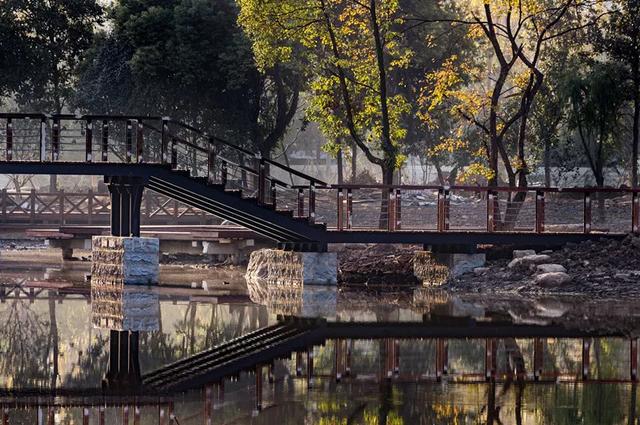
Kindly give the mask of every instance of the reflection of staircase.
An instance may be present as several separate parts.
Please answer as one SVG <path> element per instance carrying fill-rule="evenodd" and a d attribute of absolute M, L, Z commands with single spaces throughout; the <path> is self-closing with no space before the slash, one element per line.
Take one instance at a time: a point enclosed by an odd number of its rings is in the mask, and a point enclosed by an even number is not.
<path fill-rule="evenodd" d="M 143 385 L 163 391 L 180 391 L 201 387 L 207 384 L 221 380 L 226 377 L 236 375 L 243 371 L 252 370 L 259 364 L 269 364 L 272 360 L 289 356 L 291 352 L 304 349 L 318 340 L 320 328 L 301 325 L 283 323 L 260 329 L 185 359 L 166 366 L 143 376 Z"/>

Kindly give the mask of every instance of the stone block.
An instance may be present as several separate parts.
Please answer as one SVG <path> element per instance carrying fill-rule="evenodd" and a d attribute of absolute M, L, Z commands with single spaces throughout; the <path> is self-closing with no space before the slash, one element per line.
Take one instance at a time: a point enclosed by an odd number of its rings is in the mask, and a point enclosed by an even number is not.
<path fill-rule="evenodd" d="M 121 281 L 126 284 L 148 285 L 157 283 L 159 278 L 159 240 L 155 238 L 123 237 L 108 236 L 94 236 L 92 242 L 92 279 L 96 278 L 96 281 L 107 280 Z"/>

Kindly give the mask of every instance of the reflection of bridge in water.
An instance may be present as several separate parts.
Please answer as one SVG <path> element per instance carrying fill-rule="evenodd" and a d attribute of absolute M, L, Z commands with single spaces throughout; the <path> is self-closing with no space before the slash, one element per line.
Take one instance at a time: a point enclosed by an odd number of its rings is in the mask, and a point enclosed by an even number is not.
<path fill-rule="evenodd" d="M 487 388 L 485 404 L 490 411 L 497 405 L 501 386 L 519 388 L 520 395 L 524 388 L 565 385 L 635 384 L 637 380 L 637 339 L 622 331 L 614 331 L 595 320 L 587 327 L 563 324 L 561 319 L 545 324 L 518 324 L 501 316 L 448 314 L 439 299 L 433 307 L 399 321 L 383 315 L 366 320 L 357 316 L 357 309 L 351 308 L 348 313 L 353 319 L 342 317 L 330 321 L 307 318 L 280 317 L 272 326 L 265 326 L 151 371 L 144 363 L 143 349 L 138 342 L 145 330 L 124 330 L 131 305 L 134 319 L 146 326 L 152 326 L 140 315 L 141 303 L 128 303 L 126 293 L 102 301 L 95 296 L 92 300 L 93 321 L 108 314 L 111 322 L 104 324 L 113 328 L 104 344 L 110 347 L 99 361 L 105 381 L 105 387 L 12 387 L 0 389 L 1 423 L 13 424 L 23 411 L 38 411 L 44 422 L 59 412 L 74 416 L 77 423 L 115 423 L 116 415 L 121 422 L 136 423 L 151 419 L 161 424 L 189 423 L 186 418 L 200 422 L 215 418 L 230 400 L 243 400 L 245 409 L 256 410 L 273 406 L 273 399 L 284 386 L 291 389 L 331 387 L 350 389 L 375 383 L 376 388 L 410 385 L 433 385 L 445 381 L 449 388 L 464 388 L 482 385 Z M 84 304 L 84 294 L 68 294 L 65 300 L 55 290 L 39 292 L 32 299 L 14 289 L 6 294 L 5 303 L 19 302 L 47 304 L 50 300 Z M 156 301 L 149 297 L 152 312 L 154 302 L 172 303 L 172 296 L 153 290 L 159 295 Z M 111 311 L 103 309 L 113 301 L 121 303 Z M 246 397 L 247 390 L 253 392 L 253 397 Z M 181 422 L 171 422 L 173 415 Z M 187 299 L 178 295 L 174 300 Z M 71 305 L 69 311 L 79 310 Z"/>
<path fill-rule="evenodd" d="M 293 249 L 323 249 L 328 243 L 411 243 L 431 245 L 468 245 L 498 243 L 525 245 L 550 245 L 608 235 L 615 236 L 640 229 L 640 206 L 637 189 L 590 188 L 574 189 L 540 188 L 513 188 L 359 185 L 331 185 L 184 124 L 158 117 L 123 116 L 15 114 L 0 114 L 2 133 L 0 137 L 0 172 L 10 174 L 104 175 L 110 189 L 112 233 L 117 236 L 139 235 L 144 188 L 247 228 Z M 64 209 L 44 201 L 41 210 L 64 214 Z M 16 203 L 6 200 L 4 208 L 16 209 Z"/>

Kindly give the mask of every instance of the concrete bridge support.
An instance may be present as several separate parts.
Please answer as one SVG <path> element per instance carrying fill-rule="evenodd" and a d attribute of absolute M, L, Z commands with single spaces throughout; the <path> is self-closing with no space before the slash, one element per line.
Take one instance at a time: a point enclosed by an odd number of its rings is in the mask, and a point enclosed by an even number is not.
<path fill-rule="evenodd" d="M 144 179 L 137 177 L 105 177 L 111 197 L 111 236 L 95 236 L 92 240 L 92 282 L 103 283 L 107 280 L 114 283 L 131 284 L 157 284 L 159 277 L 159 240 L 155 238 L 140 238 L 140 215 L 142 195 L 144 190 Z"/>

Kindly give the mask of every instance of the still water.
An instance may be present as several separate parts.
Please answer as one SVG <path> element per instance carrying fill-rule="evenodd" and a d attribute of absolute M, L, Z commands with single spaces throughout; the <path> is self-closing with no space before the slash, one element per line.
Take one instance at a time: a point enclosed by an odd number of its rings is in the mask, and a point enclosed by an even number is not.
<path fill-rule="evenodd" d="M 141 289 L 107 298 L 80 282 L 71 286 L 40 279 L 21 279 L 13 275 L 0 280 L 0 424 L 488 424 L 636 424 L 638 396 L 636 386 L 638 305 L 610 300 L 594 305 L 582 300 L 523 300 L 467 298 L 421 290 L 411 294 L 359 294 L 322 290 L 314 292 L 287 288 L 266 294 L 248 294 L 246 290 L 210 284 L 207 290 L 178 288 Z M 145 376 L 164 367 L 168 372 L 167 387 L 145 386 Z M 236 345 L 226 362 L 221 349 L 204 362 L 197 354 L 230 341 Z M 126 346 L 113 346 L 115 337 L 128 334 Z M 113 371 L 122 365 L 123 354 L 130 367 L 119 375 Z M 185 375 L 185 391 L 170 390 Z M 271 333 L 282 335 L 259 345 Z M 254 333 L 261 329 L 281 329 L 262 333 Z M 188 372 L 179 372 L 189 364 Z"/>

